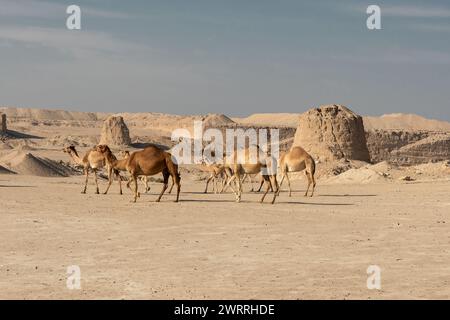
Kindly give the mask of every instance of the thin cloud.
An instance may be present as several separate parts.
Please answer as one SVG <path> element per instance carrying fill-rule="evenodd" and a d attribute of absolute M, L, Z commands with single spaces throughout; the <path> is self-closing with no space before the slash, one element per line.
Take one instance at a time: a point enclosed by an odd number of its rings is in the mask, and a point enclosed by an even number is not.
<path fill-rule="evenodd" d="M 66 5 L 44 1 L 28 0 L 27 1 L 21 0 L 3 0 L 1 4 L 0 16 L 14 18 L 18 17 L 51 19 L 54 18 L 60 19 L 66 15 Z M 81 6 L 82 14 L 85 14 L 89 16 L 101 18 L 124 19 L 131 18 L 130 15 L 120 12 L 116 12 L 105 10 L 101 10 L 91 7 L 85 6 Z"/>
<path fill-rule="evenodd" d="M 30 46 L 45 47 L 53 49 L 62 53 L 68 53 L 75 57 L 84 57 L 98 53 L 104 53 L 124 55 L 134 52 L 149 52 L 150 48 L 148 46 L 127 42 L 113 37 L 108 34 L 99 32 L 73 31 L 61 28 L 28 27 L 6 26 L 1 26 L 0 31 L 0 43 L 22 43 Z"/>
<path fill-rule="evenodd" d="M 450 9 L 441 7 L 432 7 L 428 6 L 426 7 L 410 5 L 403 5 L 401 6 L 381 6 L 381 11 L 382 15 L 385 15 L 401 17 L 422 18 L 446 18 L 450 17 Z"/>

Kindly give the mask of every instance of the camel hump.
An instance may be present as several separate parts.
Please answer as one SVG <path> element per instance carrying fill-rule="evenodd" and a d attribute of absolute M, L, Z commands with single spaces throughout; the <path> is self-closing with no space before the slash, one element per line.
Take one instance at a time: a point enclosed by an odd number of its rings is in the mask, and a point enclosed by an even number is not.
<path fill-rule="evenodd" d="M 151 145 L 153 146 L 149 146 L 143 149 L 142 152 L 146 154 L 146 155 L 150 155 L 155 156 L 164 154 L 164 150 L 156 146 L 155 146 Z"/>
<path fill-rule="evenodd" d="M 296 146 L 292 147 L 289 153 L 290 153 L 290 156 L 297 157 L 302 157 L 300 156 L 306 157 L 310 157 L 312 158 L 310 154 L 303 148 L 299 146 Z"/>

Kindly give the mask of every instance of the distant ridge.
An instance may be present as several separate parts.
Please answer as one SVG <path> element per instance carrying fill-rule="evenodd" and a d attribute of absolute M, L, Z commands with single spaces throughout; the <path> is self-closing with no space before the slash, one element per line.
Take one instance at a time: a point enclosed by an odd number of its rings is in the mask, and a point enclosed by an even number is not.
<path fill-rule="evenodd" d="M 430 119 L 414 114 L 410 114 L 395 113 L 383 115 L 379 117 L 374 117 L 368 116 L 364 117 L 364 125 L 366 130 L 382 129 L 387 130 L 393 129 L 392 130 L 431 131 L 435 131 L 450 132 L 450 122 L 443 121 L 439 120 Z"/>

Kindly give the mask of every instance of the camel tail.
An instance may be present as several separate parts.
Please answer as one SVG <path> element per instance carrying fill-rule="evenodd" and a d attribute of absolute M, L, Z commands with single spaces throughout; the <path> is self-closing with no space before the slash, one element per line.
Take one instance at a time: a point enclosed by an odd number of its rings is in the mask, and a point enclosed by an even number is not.
<path fill-rule="evenodd" d="M 175 174 L 176 177 L 179 182 L 181 179 L 180 172 L 179 174 L 178 166 L 177 164 L 173 162 L 172 157 L 170 153 L 166 153 L 165 161 L 168 169 L 171 174 Z"/>
<path fill-rule="evenodd" d="M 316 164 L 314 159 L 312 159 L 311 168 L 311 173 L 314 177 L 316 169 Z"/>

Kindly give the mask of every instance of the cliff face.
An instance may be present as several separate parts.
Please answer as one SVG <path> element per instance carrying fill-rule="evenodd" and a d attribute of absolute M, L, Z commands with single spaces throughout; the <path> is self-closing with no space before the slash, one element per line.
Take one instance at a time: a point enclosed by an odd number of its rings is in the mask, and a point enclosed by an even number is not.
<path fill-rule="evenodd" d="M 446 160 L 450 160 L 450 134 L 427 131 L 382 130 L 371 130 L 366 132 L 366 138 L 371 158 L 371 162 L 375 163 L 383 161 L 387 161 L 391 163 L 402 165 L 411 165 Z"/>
<path fill-rule="evenodd" d="M 387 130 L 370 130 L 366 132 L 366 138 L 371 160 L 371 162 L 376 163 L 384 161 L 388 161 L 395 160 L 391 152 L 407 145 L 421 140 L 430 136 L 430 132 L 422 131 Z"/>
<path fill-rule="evenodd" d="M 407 164 L 408 165 L 442 161 L 449 160 L 450 158 L 450 134 L 435 134 L 411 144 L 409 144 L 397 150 L 394 150 L 391 154 L 391 161 L 401 165 Z"/>

